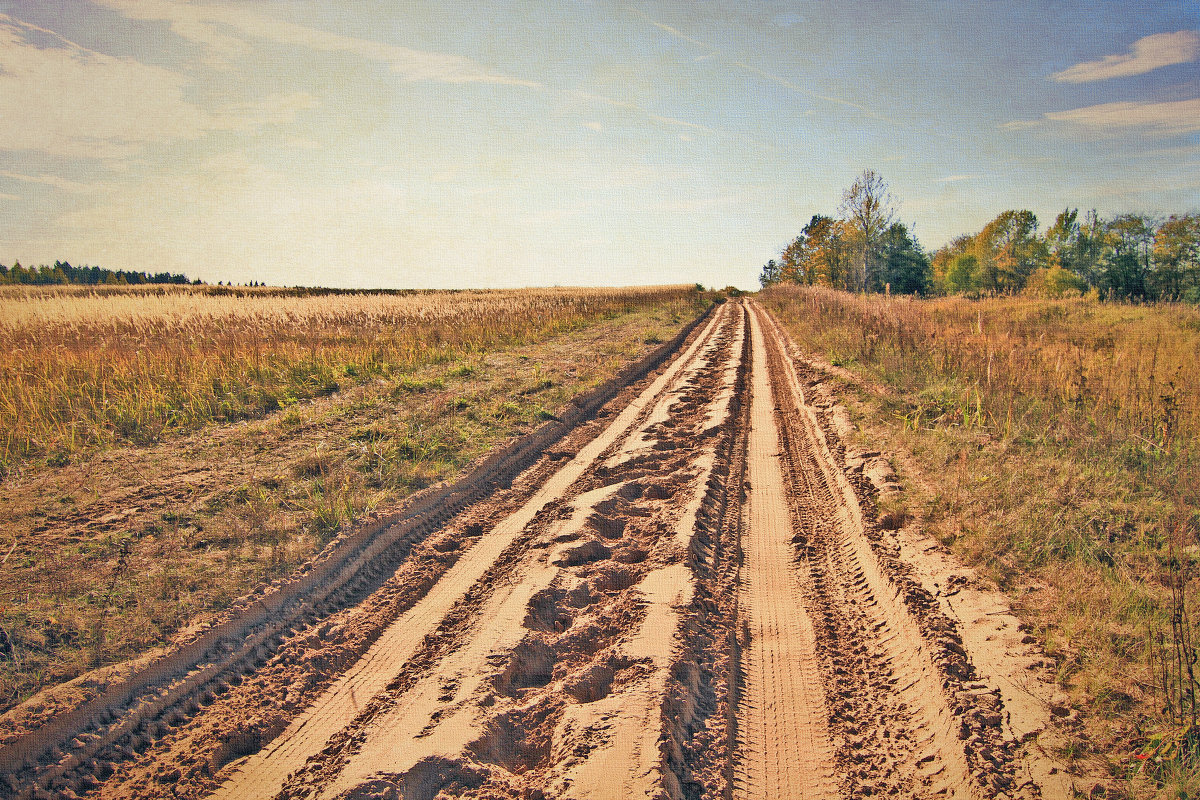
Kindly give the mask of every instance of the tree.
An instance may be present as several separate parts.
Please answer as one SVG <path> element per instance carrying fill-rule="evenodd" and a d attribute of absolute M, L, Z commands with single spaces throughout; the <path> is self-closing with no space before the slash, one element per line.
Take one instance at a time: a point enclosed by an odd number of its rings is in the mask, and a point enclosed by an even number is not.
<path fill-rule="evenodd" d="M 960 235 L 934 253 L 931 259 L 931 280 L 934 288 L 941 292 L 950 293 L 964 290 L 960 287 L 951 287 L 948 283 L 949 277 L 953 264 L 959 257 L 968 253 L 973 246 L 974 237 L 969 235 Z"/>
<path fill-rule="evenodd" d="M 955 257 L 948 268 L 945 278 L 945 287 L 948 292 L 956 293 L 969 291 L 978 287 L 979 260 L 974 254 L 964 253 Z"/>
<path fill-rule="evenodd" d="M 850 242 L 853 237 L 847 222 L 822 215 L 814 215 L 804 229 L 804 233 L 808 247 L 809 261 L 808 268 L 813 282 L 823 285 L 851 290 L 858 287 L 850 280 L 853 272 L 850 268 L 852 257 Z"/>
<path fill-rule="evenodd" d="M 1060 297 L 1068 291 L 1084 292 L 1087 288 L 1086 282 L 1074 273 L 1056 263 L 1048 267 L 1044 267 L 1037 270 L 1031 275 L 1027 282 L 1025 291 L 1031 294 L 1049 297 Z"/>
<path fill-rule="evenodd" d="M 1074 272 L 1080 233 L 1077 209 L 1066 209 L 1056 217 L 1052 226 L 1047 230 L 1044 238 L 1047 250 L 1048 267 L 1057 267 Z"/>
<path fill-rule="evenodd" d="M 1154 226 L 1151 220 L 1141 215 L 1131 213 L 1119 215 L 1107 225 L 1107 242 L 1111 250 L 1102 263 L 1099 286 L 1103 295 L 1107 297 L 1130 299 L 1145 299 L 1147 295 L 1147 279 L 1150 269 L 1150 258 L 1154 237 Z"/>
<path fill-rule="evenodd" d="M 798 283 L 811 283 L 809 277 L 807 243 L 803 234 L 791 241 L 784 249 L 781 254 L 781 261 L 779 268 L 781 282 Z"/>
<path fill-rule="evenodd" d="M 854 234 L 854 245 L 857 249 L 855 273 L 849 282 L 855 289 L 879 291 L 883 288 L 879 273 L 880 243 L 884 233 L 892 223 L 894 218 L 893 200 L 884 179 L 872 169 L 866 169 L 844 193 L 840 210 Z"/>
<path fill-rule="evenodd" d="M 930 279 L 930 262 L 927 255 L 902 223 L 897 222 L 892 224 L 882 236 L 882 278 L 885 284 L 892 292 L 904 294 L 923 294 L 928 290 Z"/>
<path fill-rule="evenodd" d="M 1152 287 L 1156 298 L 1173 301 L 1183 298 L 1200 287 L 1200 216 L 1192 214 L 1179 216 L 1174 214 L 1160 225 L 1154 235 L 1153 250 L 1153 270 L 1151 276 Z"/>
<path fill-rule="evenodd" d="M 979 276 L 980 282 L 979 288 L 991 292 L 1017 292 L 1024 288 L 1026 281 L 1031 274 L 1045 263 L 1045 245 L 1037 236 L 1038 221 L 1036 215 L 1027 210 L 1009 210 L 1003 212 L 990 222 L 976 238 L 976 251 L 980 264 Z"/>
<path fill-rule="evenodd" d="M 779 266 L 774 259 L 770 259 L 764 266 L 759 278 L 760 284 L 763 288 L 776 284 L 780 281 L 780 271 Z"/>

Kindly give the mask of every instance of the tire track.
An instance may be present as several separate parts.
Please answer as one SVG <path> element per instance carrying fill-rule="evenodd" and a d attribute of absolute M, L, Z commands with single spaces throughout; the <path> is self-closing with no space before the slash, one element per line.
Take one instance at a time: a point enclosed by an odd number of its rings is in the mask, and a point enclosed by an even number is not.
<path fill-rule="evenodd" d="M 906 567 L 879 542 L 878 529 L 867 522 L 853 486 L 837 462 L 813 407 L 807 404 L 793 360 L 787 357 L 785 335 L 761 308 L 753 309 L 764 331 L 785 452 L 799 569 L 814 622 L 826 683 L 826 694 L 843 792 L 850 796 L 884 794 L 906 797 L 985 798 L 1011 787 L 1013 767 L 999 728 L 998 700 L 986 688 L 970 682 L 975 676 L 953 624 L 935 611 L 936 602 L 907 577 Z"/>
<path fill-rule="evenodd" d="M 745 507 L 739 616 L 746 640 L 742 644 L 742 683 L 737 716 L 738 759 L 735 766 L 735 798 L 835 798 L 833 747 L 829 738 L 822 677 L 816 652 L 816 636 L 804 602 L 801 586 L 792 566 L 792 526 L 787 487 L 780 459 L 782 444 L 776 420 L 766 345 L 760 319 L 751 315 L 753 351 L 747 467 L 749 494 Z"/>
<path fill-rule="evenodd" d="M 617 414 L 607 427 L 546 481 L 526 504 L 494 526 L 491 532 L 459 558 L 458 562 L 415 606 L 395 621 L 357 664 L 316 702 L 310 710 L 293 721 L 271 745 L 236 766 L 236 770 L 213 796 L 215 800 L 240 800 L 246 797 L 272 797 L 280 791 L 289 775 L 303 766 L 308 759 L 320 753 L 332 737 L 351 724 L 369 702 L 384 691 L 451 610 L 484 575 L 542 510 L 552 501 L 563 496 L 567 490 L 613 443 L 628 436 L 647 407 L 658 408 L 660 398 L 681 374 L 695 368 L 695 360 L 710 344 L 730 312 L 723 307 L 684 353 L 643 391 Z"/>

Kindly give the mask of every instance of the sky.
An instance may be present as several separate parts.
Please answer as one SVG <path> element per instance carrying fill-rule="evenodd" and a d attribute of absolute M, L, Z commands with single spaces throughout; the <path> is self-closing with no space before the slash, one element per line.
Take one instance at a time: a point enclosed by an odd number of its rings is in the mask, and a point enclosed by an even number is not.
<path fill-rule="evenodd" d="M 817 213 L 836 214 L 843 192 L 865 168 L 887 180 L 900 218 L 930 251 L 1012 208 L 1034 210 L 1044 228 L 1065 207 L 1160 215 L 1200 211 L 1200 0 L 1164 2 L 751 2 L 521 2 L 322 1 L 0 0 L 0 264 L 69 262 L 248 284 L 447 288 L 685 283 L 755 288 L 759 271 Z"/>

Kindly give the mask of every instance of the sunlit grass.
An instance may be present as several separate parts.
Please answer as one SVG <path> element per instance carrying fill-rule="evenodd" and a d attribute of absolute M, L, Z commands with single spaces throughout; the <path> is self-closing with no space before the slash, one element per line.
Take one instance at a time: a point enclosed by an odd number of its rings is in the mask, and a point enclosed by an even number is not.
<path fill-rule="evenodd" d="M 23 289 L 0 292 L 0 473 L 30 459 L 44 459 L 52 465 L 64 463 L 80 450 L 121 442 L 147 445 L 175 432 L 257 416 L 364 381 L 403 375 L 425 364 L 449 361 L 499 345 L 518 345 L 569 330 L 606 316 L 661 304 L 690 305 L 698 295 L 690 286 L 605 289 L 547 289 L 396 294 L 288 294 L 266 291 L 215 295 L 203 289 L 159 288 L 113 292 Z"/>

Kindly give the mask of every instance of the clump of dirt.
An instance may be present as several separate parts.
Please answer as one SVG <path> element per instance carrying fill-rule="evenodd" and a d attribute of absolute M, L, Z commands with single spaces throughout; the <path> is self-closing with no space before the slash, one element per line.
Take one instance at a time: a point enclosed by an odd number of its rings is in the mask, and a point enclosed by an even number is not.
<path fill-rule="evenodd" d="M 402 774 L 384 775 L 365 782 L 339 794 L 336 800 L 434 800 L 438 797 L 457 796 L 482 786 L 486 778 L 486 772 L 459 759 L 450 759 L 439 757 L 431 757 L 422 760 Z"/>
<path fill-rule="evenodd" d="M 218 737 L 220 743 L 211 756 L 211 763 L 214 771 L 235 759 L 255 753 L 281 733 L 285 726 L 285 719 L 278 714 L 261 718 L 228 731 Z"/>
<path fill-rule="evenodd" d="M 566 609 L 566 592 L 560 587 L 552 587 L 540 591 L 533 596 L 528 605 L 528 612 L 523 623 L 524 627 L 534 630 L 561 632 L 567 629 L 572 623 L 572 616 Z"/>
<path fill-rule="evenodd" d="M 554 650 L 538 638 L 526 637 L 511 653 L 509 665 L 495 680 L 495 685 L 498 692 L 511 696 L 518 696 L 526 689 L 542 687 L 549 683 L 553 677 L 556 655 Z"/>
<path fill-rule="evenodd" d="M 584 565 L 611 558 L 613 552 L 611 548 L 597 540 L 590 540 L 580 545 L 570 548 L 558 559 L 557 563 L 563 566 L 571 567 Z"/>

